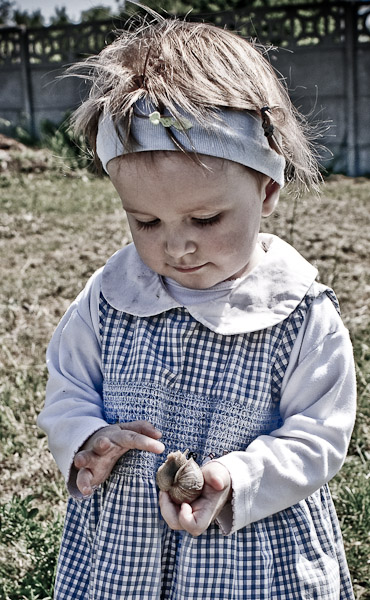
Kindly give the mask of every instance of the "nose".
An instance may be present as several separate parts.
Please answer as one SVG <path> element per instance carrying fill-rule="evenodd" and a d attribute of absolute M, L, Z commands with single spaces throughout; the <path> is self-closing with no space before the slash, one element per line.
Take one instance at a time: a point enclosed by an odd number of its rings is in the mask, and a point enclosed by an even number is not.
<path fill-rule="evenodd" d="M 182 228 L 172 228 L 166 232 L 165 243 L 165 250 L 166 254 L 172 258 L 177 260 L 188 254 L 191 254 L 195 252 L 197 247 L 195 240 L 189 235 L 189 232 L 186 227 Z"/>

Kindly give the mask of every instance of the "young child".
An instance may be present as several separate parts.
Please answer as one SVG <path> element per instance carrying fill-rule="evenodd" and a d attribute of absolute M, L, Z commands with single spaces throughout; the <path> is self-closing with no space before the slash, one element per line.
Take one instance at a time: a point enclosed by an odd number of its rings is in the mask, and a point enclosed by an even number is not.
<path fill-rule="evenodd" d="M 74 115 L 75 130 L 88 136 L 97 161 L 105 168 L 123 203 L 133 239 L 94 274 L 61 321 L 50 343 L 47 358 L 50 375 L 45 406 L 37 422 L 48 434 L 50 448 L 66 480 L 70 494 L 55 587 L 56 600 L 176 599 L 341 600 L 353 598 L 338 522 L 327 484 L 344 462 L 355 416 L 355 380 L 351 345 L 332 291 L 315 281 L 317 271 L 289 245 L 274 235 L 259 233 L 261 217 L 271 215 L 284 183 L 315 187 L 320 178 L 304 128 L 285 91 L 262 54 L 238 35 L 204 24 L 158 19 L 125 32 L 86 65 L 92 84 L 90 95 Z M 170 452 L 188 450 L 196 456 L 205 481 L 200 498 L 178 505 L 156 487 L 156 472 Z"/>

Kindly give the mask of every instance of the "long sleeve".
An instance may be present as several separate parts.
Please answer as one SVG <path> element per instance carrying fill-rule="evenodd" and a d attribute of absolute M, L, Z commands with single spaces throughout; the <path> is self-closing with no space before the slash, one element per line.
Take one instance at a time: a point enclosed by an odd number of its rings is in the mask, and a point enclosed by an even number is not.
<path fill-rule="evenodd" d="M 98 325 L 98 309 L 100 286 L 100 274 L 97 272 L 71 306 L 60 322 L 52 338 L 47 351 L 47 364 L 49 372 L 45 405 L 38 418 L 38 424 L 48 435 L 50 449 L 63 475 L 68 483 L 70 477 L 74 456 L 83 443 L 97 430 L 107 425 L 103 417 L 101 355 Z M 75 492 L 73 481 L 69 483 L 71 493 Z"/>
<path fill-rule="evenodd" d="M 226 466 L 231 476 L 233 489 L 232 510 L 229 505 L 220 515 L 218 521 L 224 533 L 229 534 L 249 524 L 289 507 L 305 498 L 331 479 L 338 471 L 344 462 L 355 418 L 356 402 L 355 374 L 352 347 L 348 333 L 329 299 L 324 295 L 313 302 L 294 345 L 288 367 L 283 381 L 280 408 L 283 425 L 268 435 L 259 436 L 243 452 L 233 452 L 216 460 Z"/>

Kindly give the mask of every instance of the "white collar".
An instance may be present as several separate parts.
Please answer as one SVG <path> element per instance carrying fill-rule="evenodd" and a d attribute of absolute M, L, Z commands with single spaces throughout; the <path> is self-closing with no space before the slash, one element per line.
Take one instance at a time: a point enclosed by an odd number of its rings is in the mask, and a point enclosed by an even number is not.
<path fill-rule="evenodd" d="M 185 307 L 227 297 L 233 287 L 238 284 L 238 280 L 228 280 L 217 284 L 209 288 L 201 289 L 192 289 L 183 286 L 171 278 L 162 277 L 162 280 L 166 289 L 171 296 Z"/>
<path fill-rule="evenodd" d="M 259 240 L 267 250 L 262 260 L 246 277 L 237 280 L 227 296 L 205 303 L 201 303 L 186 307 L 189 313 L 198 321 L 216 333 L 227 335 L 240 334 L 264 329 L 273 326 L 287 318 L 299 304 L 316 278 L 317 269 L 305 260 L 296 250 L 276 236 L 269 234 L 259 234 Z M 102 292 L 109 304 L 118 310 L 141 317 L 153 316 L 177 307 L 182 306 L 168 294 L 159 275 L 153 271 L 142 262 L 133 243 L 113 254 L 105 265 L 102 275 Z"/>

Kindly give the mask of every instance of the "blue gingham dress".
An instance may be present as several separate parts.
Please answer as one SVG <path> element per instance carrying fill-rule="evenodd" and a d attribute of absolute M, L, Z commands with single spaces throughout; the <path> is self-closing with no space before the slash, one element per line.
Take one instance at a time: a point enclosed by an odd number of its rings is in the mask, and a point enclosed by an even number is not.
<path fill-rule="evenodd" d="M 110 477 L 88 500 L 69 500 L 55 589 L 55 599 L 60 600 L 116 600 L 120 599 L 165 600 L 278 600 L 335 600 L 354 599 L 337 519 L 328 488 L 324 486 L 302 502 L 224 537 L 215 523 L 198 537 L 169 529 L 160 514 L 154 474 L 165 457 L 134 450 L 124 455 L 117 463 Z M 280 388 L 291 350 L 312 298 L 309 293 L 294 312 L 284 321 L 263 331 L 231 336 L 215 333 L 195 320 L 185 308 L 176 308 L 153 317 L 138 317 L 113 309 L 102 295 L 100 301 L 100 324 L 104 381 L 103 391 L 105 416 L 108 423 L 146 419 L 162 431 L 166 452 L 189 449 L 197 454 L 199 464 L 211 453 L 220 456 L 234 450 L 242 450 L 259 435 L 268 434 L 281 425 L 279 410 Z"/>

